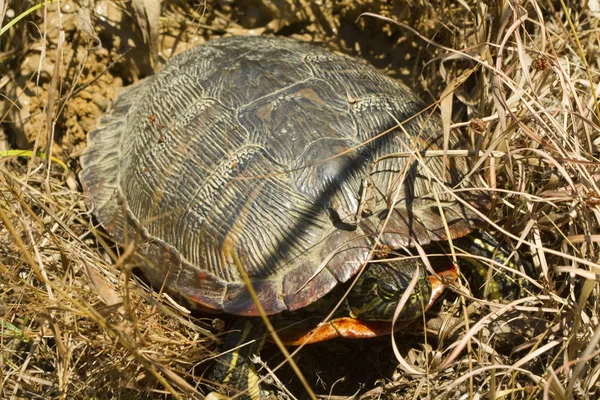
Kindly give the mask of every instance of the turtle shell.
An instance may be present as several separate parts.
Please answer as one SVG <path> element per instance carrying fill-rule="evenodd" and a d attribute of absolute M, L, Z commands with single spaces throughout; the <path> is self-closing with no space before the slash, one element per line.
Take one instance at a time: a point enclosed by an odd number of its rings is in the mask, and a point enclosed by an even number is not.
<path fill-rule="evenodd" d="M 268 37 L 233 37 L 214 40 L 173 57 L 160 72 L 124 90 L 108 113 L 88 136 L 88 147 L 81 159 L 82 169 L 80 176 L 88 207 L 117 242 L 126 245 L 134 243 L 140 266 L 151 283 L 199 307 L 241 315 L 256 315 L 258 311 L 239 272 L 244 268 L 267 314 L 304 307 L 328 293 L 337 283 L 349 280 L 372 256 L 375 246 L 393 249 L 448 239 L 465 235 L 481 222 L 477 213 L 465 205 L 465 200 L 484 212 L 490 203 L 474 189 L 450 193 L 450 189 L 473 187 L 465 177 L 469 171 L 463 158 L 423 157 L 423 151 L 442 148 L 442 124 L 407 87 L 360 61 L 288 39 Z M 457 148 L 457 140 L 451 136 L 449 148 Z"/>

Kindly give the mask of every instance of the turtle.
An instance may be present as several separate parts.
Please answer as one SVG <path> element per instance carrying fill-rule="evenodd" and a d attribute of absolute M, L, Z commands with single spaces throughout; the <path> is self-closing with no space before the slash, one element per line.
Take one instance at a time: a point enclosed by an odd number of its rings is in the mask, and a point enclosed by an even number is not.
<path fill-rule="evenodd" d="M 453 240 L 469 251 L 491 255 L 505 263 L 506 258 L 495 239 L 480 229 L 491 206 L 490 196 L 476 184 L 465 157 L 447 157 L 440 117 L 406 86 L 363 61 L 289 38 L 260 36 L 234 36 L 212 40 L 172 57 L 159 72 L 124 89 L 94 130 L 88 134 L 88 146 L 81 157 L 80 179 L 88 209 L 118 244 L 135 244 L 135 259 L 149 283 L 197 310 L 231 314 L 244 323 L 225 339 L 224 350 L 210 376 L 214 380 L 258 398 L 261 393 L 247 357 L 259 349 L 260 344 L 233 351 L 243 340 L 256 335 L 257 315 L 283 315 L 283 320 L 330 297 L 337 301 L 348 291 L 346 317 L 335 317 L 338 324 L 353 328 L 333 328 L 336 334 L 318 333 L 322 340 L 337 336 L 375 335 L 387 330 L 399 300 L 414 278 L 417 285 L 399 319 L 410 320 L 425 312 L 444 285 L 429 273 L 417 257 L 392 260 L 416 247 Z M 456 134 L 447 138 L 446 149 L 460 149 L 462 145 Z M 295 344 L 308 341 L 306 334 L 291 340 Z M 454 277 L 451 267 L 439 273 Z"/>

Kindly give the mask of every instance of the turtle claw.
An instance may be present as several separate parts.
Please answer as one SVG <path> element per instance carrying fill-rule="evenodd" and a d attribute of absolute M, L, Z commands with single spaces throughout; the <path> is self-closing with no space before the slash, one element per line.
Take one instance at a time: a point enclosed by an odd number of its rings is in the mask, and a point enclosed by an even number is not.
<path fill-rule="evenodd" d="M 429 302 L 425 308 L 426 312 L 442 294 L 445 288 L 456 282 L 458 278 L 458 274 L 455 268 L 451 266 L 451 268 L 442 271 L 436 272 L 437 276 L 429 276 L 432 288 L 432 294 Z"/>

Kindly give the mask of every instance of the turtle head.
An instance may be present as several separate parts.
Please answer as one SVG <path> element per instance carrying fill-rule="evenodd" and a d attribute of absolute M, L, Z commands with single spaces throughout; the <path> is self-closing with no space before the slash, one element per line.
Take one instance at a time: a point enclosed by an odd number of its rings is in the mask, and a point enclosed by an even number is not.
<path fill-rule="evenodd" d="M 349 294 L 347 299 L 352 316 L 363 321 L 391 321 L 399 302 L 417 271 L 417 265 L 419 265 L 419 278 L 416 286 L 400 313 L 398 320 L 404 321 L 418 318 L 426 307 L 432 295 L 432 288 L 424 267 L 420 261 L 415 259 L 406 259 L 398 262 L 375 263 L 369 264 L 365 270 L 358 279 L 355 285 Z"/>

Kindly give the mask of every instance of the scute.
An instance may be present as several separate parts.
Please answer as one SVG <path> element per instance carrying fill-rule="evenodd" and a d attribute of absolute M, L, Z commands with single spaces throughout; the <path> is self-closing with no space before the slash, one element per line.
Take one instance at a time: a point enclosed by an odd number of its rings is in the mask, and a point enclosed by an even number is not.
<path fill-rule="evenodd" d="M 439 149 L 442 142 L 439 116 L 423 111 L 424 105 L 408 88 L 362 62 L 288 39 L 263 37 L 233 37 L 214 40 L 172 58 L 159 73 L 125 90 L 96 129 L 88 135 L 88 148 L 81 159 L 81 180 L 88 205 L 101 224 L 122 245 L 135 240 L 140 265 L 150 282 L 199 307 L 241 315 L 256 315 L 258 311 L 240 275 L 239 267 L 246 270 L 264 308 L 270 314 L 304 307 L 326 294 L 339 282 L 347 281 L 368 261 L 375 243 L 395 248 L 445 239 L 465 235 L 481 221 L 475 208 L 485 212 L 489 205 L 485 197 L 472 190 L 457 199 L 448 189 L 473 186 L 464 178 L 469 171 L 463 159 L 453 158 L 444 166 L 442 157 L 421 158 L 421 151 Z M 459 144 L 451 137 L 451 149 Z M 413 156 L 397 155 L 413 151 Z"/>

